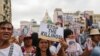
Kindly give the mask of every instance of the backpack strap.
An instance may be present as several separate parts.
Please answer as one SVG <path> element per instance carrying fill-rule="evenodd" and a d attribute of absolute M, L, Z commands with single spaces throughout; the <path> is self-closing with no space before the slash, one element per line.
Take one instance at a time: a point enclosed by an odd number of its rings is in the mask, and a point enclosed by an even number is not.
<path fill-rule="evenodd" d="M 14 46 L 15 45 L 11 44 L 8 56 L 12 56 L 13 52 Z"/>

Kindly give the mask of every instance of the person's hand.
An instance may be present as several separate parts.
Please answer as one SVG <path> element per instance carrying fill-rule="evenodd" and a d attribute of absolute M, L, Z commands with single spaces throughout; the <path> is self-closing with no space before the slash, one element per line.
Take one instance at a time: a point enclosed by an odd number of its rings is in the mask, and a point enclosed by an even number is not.
<path fill-rule="evenodd" d="M 92 46 L 95 47 L 96 45 L 96 43 L 92 41 Z"/>
<path fill-rule="evenodd" d="M 60 38 L 60 40 L 59 41 L 62 47 L 67 47 L 68 46 L 65 40 L 63 39 L 65 38 Z"/>

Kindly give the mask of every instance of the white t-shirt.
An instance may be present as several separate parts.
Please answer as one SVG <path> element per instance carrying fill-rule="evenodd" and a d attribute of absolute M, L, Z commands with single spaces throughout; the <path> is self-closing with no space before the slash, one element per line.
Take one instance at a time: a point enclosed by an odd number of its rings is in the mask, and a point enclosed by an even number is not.
<path fill-rule="evenodd" d="M 23 56 L 22 51 L 20 46 L 14 43 L 13 44 L 13 51 L 12 56 Z M 0 49 L 0 56 L 8 56 L 11 45 L 10 46 L 4 49 Z"/>
<path fill-rule="evenodd" d="M 57 47 L 53 46 L 53 45 L 49 47 L 51 48 L 49 48 L 52 55 L 57 54 L 59 51 L 61 47 L 61 46 L 60 42 Z"/>

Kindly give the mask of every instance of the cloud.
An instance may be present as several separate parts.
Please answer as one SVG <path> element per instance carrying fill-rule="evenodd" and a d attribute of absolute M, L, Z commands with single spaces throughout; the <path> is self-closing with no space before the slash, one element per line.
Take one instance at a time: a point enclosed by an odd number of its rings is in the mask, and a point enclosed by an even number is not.
<path fill-rule="evenodd" d="M 98 6 L 100 5 L 99 1 L 100 3 L 100 0 L 11 0 L 12 2 L 12 22 L 16 29 L 17 28 L 21 26 L 19 26 L 20 24 L 21 19 L 22 20 L 26 20 L 30 21 L 31 19 L 35 19 L 38 23 L 42 20 L 46 11 L 47 10 L 51 18 L 53 18 L 54 9 L 57 8 L 63 8 L 61 9 L 65 12 L 74 12 L 78 10 L 82 11 L 87 10 L 92 10 L 96 13 L 100 13 L 100 8 Z"/>

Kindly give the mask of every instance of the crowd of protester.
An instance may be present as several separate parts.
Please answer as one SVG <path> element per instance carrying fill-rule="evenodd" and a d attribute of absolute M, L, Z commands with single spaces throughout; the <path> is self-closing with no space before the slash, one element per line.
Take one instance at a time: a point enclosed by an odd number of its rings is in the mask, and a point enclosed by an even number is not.
<path fill-rule="evenodd" d="M 31 36 L 26 36 L 22 35 L 18 37 L 20 38 L 16 39 L 13 35 L 12 37 L 13 29 L 13 27 L 11 23 L 6 21 L 2 22 L 0 22 L 0 56 L 100 56 L 100 34 L 99 29 L 95 28 L 97 29 L 91 28 L 92 29 L 87 29 L 83 27 L 80 27 L 80 34 L 76 37 L 72 30 L 70 29 L 64 29 L 64 38 L 62 38 L 58 41 L 60 42 L 56 42 L 44 39 L 39 38 L 38 33 L 32 33 Z"/>

